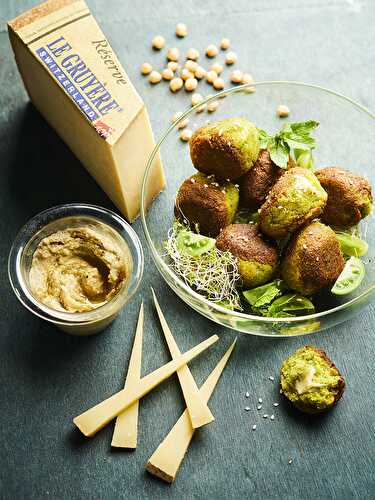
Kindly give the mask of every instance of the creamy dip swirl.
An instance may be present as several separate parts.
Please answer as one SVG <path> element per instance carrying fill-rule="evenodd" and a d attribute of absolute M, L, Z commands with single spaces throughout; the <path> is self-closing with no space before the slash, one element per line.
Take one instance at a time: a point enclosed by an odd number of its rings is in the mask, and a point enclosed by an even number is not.
<path fill-rule="evenodd" d="M 127 276 L 127 269 L 124 251 L 111 235 L 89 227 L 77 227 L 58 231 L 41 240 L 34 253 L 29 274 L 29 280 L 31 291 L 35 298 L 47 306 L 56 310 L 71 312 L 86 312 L 97 308 L 109 302 L 118 292 L 125 283 Z"/>

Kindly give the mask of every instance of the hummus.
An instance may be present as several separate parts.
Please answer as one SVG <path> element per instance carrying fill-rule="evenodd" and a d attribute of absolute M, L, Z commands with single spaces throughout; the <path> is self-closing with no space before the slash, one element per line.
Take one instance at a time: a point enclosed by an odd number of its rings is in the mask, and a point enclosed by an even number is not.
<path fill-rule="evenodd" d="M 124 250 L 109 233 L 102 232 L 96 228 L 84 227 L 75 227 L 56 232 L 41 240 L 34 253 L 29 274 L 29 283 L 33 296 L 47 306 L 56 310 L 71 312 L 87 312 L 102 306 L 112 299 L 126 282 L 127 274 L 126 258 Z"/>

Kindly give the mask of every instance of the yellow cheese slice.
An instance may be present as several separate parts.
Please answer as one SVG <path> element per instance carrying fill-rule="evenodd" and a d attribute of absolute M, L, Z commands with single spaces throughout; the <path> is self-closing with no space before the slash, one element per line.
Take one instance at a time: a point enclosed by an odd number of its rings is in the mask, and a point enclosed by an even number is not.
<path fill-rule="evenodd" d="M 193 428 L 198 428 L 211 422 L 215 419 L 203 398 L 199 390 L 188 366 L 185 365 L 176 372 L 179 380 Z M 178 357 L 181 353 L 177 344 L 169 328 L 156 297 L 154 290 L 151 289 L 153 294 L 154 302 L 168 347 L 173 358 Z"/>
<path fill-rule="evenodd" d="M 135 449 L 137 446 L 138 420 L 139 401 L 137 401 L 129 407 L 117 417 L 114 429 L 111 445 L 113 447 Z M 144 312 L 143 301 L 140 308 L 140 309 L 135 337 L 124 388 L 129 388 L 134 384 L 138 383 L 141 378 L 142 345 L 144 322 Z"/>
<path fill-rule="evenodd" d="M 218 340 L 218 335 L 213 335 L 193 348 L 144 377 L 137 383 L 128 388 L 122 390 L 76 417 L 73 420 L 74 424 L 79 428 L 84 435 L 90 437 L 94 435 L 112 420 L 127 408 L 140 399 L 184 365 L 200 354 Z"/>
<path fill-rule="evenodd" d="M 161 479 L 170 483 L 174 481 L 178 471 L 195 431 L 192 426 L 187 409 L 186 409 L 169 433 L 159 446 L 146 464 L 147 471 Z M 236 339 L 208 377 L 200 389 L 200 393 L 206 402 L 209 400 L 224 368 L 234 348 Z"/>
<path fill-rule="evenodd" d="M 142 181 L 148 159 L 155 145 L 148 115 L 143 102 L 135 89 L 112 48 L 83 0 L 49 0 L 44 3 L 22 14 L 8 23 L 9 36 L 17 64 L 27 91 L 33 104 L 60 136 L 128 220 L 133 221 L 139 213 Z M 150 172 L 146 204 L 150 203 L 164 187 L 165 182 L 160 159 L 157 154 Z"/>

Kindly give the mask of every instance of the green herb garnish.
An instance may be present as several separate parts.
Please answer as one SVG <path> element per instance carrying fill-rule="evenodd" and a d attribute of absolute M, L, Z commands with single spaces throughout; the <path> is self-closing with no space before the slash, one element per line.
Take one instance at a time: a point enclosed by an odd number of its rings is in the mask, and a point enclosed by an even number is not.
<path fill-rule="evenodd" d="M 244 292 L 243 296 L 250 305 L 253 313 L 267 317 L 289 317 L 314 312 L 314 306 L 308 298 L 296 293 L 285 293 L 287 288 L 285 284 L 282 280 L 275 280 L 267 284 Z"/>
<path fill-rule="evenodd" d="M 278 298 L 273 302 L 268 310 L 268 317 L 288 317 L 314 313 L 315 309 L 313 303 L 307 298 L 297 293 L 288 293 Z"/>
<path fill-rule="evenodd" d="M 264 130 L 258 128 L 260 147 L 263 149 L 268 149 L 271 158 L 274 163 L 281 168 L 286 169 L 289 161 L 289 156 L 293 153 L 298 164 L 302 166 L 307 165 L 307 168 L 312 168 L 313 162 L 311 151 L 315 148 L 316 143 L 311 134 L 315 128 L 319 125 L 319 122 L 311 120 L 310 121 L 285 124 L 278 133 L 273 136 L 269 136 Z M 298 160 L 300 157 L 300 163 Z M 304 153 L 309 153 L 308 155 Z"/>

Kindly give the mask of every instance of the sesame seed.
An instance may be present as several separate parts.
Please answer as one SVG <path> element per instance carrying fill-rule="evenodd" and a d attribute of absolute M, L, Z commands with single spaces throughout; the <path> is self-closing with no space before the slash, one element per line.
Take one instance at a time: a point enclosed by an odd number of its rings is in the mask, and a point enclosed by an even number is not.
<path fill-rule="evenodd" d="M 263 401 L 262 398 L 259 398 L 258 401 L 261 405 Z"/>
<path fill-rule="evenodd" d="M 208 188 L 208 185 L 206 184 L 204 184 L 204 188 Z"/>
<path fill-rule="evenodd" d="M 249 392 L 246 392 L 245 395 L 246 399 L 247 398 L 250 396 Z"/>
<path fill-rule="evenodd" d="M 261 410 L 262 409 L 262 405 L 260 405 L 256 408 L 259 410 Z"/>
<path fill-rule="evenodd" d="M 275 379 L 273 376 L 269 376 L 269 380 L 272 381 L 276 380 Z"/>
<path fill-rule="evenodd" d="M 191 183 L 195 183 L 197 181 L 193 178 L 191 178 Z"/>
<path fill-rule="evenodd" d="M 272 419 L 272 422 L 275 418 L 274 414 L 272 414 L 270 418 L 271 421 Z"/>
<path fill-rule="evenodd" d="M 268 418 L 268 414 L 264 414 L 263 417 L 263 418 L 267 419 Z"/>
<path fill-rule="evenodd" d="M 319 261 L 319 257 L 317 255 L 316 259 L 317 263 Z"/>
<path fill-rule="evenodd" d="M 275 407 L 278 407 L 279 405 L 279 403 L 273 403 L 274 408 Z"/>
<path fill-rule="evenodd" d="M 279 392 L 281 394 L 283 394 L 283 392 L 281 388 Z"/>
<path fill-rule="evenodd" d="M 250 407 L 246 406 L 245 409 L 245 411 L 250 411 Z"/>
<path fill-rule="evenodd" d="M 255 423 L 252 427 L 252 430 L 255 431 L 257 427 L 257 426 Z"/>

